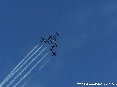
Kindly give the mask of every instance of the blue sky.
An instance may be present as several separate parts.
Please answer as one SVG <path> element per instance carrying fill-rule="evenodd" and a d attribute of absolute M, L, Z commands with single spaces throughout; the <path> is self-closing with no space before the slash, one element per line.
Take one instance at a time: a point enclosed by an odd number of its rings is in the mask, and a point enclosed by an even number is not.
<path fill-rule="evenodd" d="M 54 35 L 56 31 L 60 32 L 60 36 L 57 38 L 57 42 L 58 46 L 56 50 L 57 56 L 52 58 L 50 53 L 45 60 L 36 67 L 30 74 L 30 75 L 21 82 L 18 87 L 19 87 L 29 79 L 28 83 L 23 87 L 85 87 L 85 86 L 75 84 L 78 82 L 84 82 L 93 83 L 98 82 L 107 83 L 111 82 L 116 83 L 117 81 L 117 65 L 116 67 L 117 61 L 117 23 L 117 9 L 116 0 L 58 0 L 22 0 L 18 1 L 14 0 L 11 1 L 7 0 L 1 0 L 0 3 L 0 82 L 4 81 L 3 80 L 18 63 L 38 44 L 41 46 L 40 37 L 46 37 L 50 34 Z M 38 70 L 41 65 L 50 57 L 50 61 L 40 70 Z M 50 46 L 44 43 L 44 47 L 48 47 Z M 48 49 L 42 54 L 44 55 L 50 49 Z"/>

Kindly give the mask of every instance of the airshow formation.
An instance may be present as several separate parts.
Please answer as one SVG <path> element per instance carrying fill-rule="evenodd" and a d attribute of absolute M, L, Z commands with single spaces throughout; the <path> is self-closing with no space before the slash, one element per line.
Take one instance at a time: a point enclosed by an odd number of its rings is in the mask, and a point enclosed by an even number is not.
<path fill-rule="evenodd" d="M 56 40 L 59 35 L 59 31 L 58 33 L 57 31 L 55 35 L 49 35 L 49 37 L 47 38 L 43 38 L 42 36 L 40 41 L 46 43 L 50 44 L 51 46 L 50 51 L 51 49 L 52 55 L 52 56 L 56 56 L 56 52 L 54 52 L 55 47 L 57 47 L 57 45 Z"/>
<path fill-rule="evenodd" d="M 36 68 L 38 64 L 42 61 L 45 62 L 40 66 L 39 70 L 40 70 L 45 66 L 48 61 L 49 63 L 50 58 L 49 58 L 46 60 L 43 59 L 51 52 L 52 54 L 52 56 L 56 56 L 55 48 L 57 47 L 57 43 L 56 40 L 57 42 L 57 37 L 58 37 L 60 33 L 58 32 L 57 31 L 55 35 L 49 35 L 49 37 L 47 38 L 43 38 L 42 36 L 40 41 L 43 43 L 40 47 L 38 43 L 27 55 L 25 55 L 27 56 L 23 58 L 18 64 L 8 75 L 9 76 L 5 76 L 7 77 L 1 82 L 0 87 L 15 87 L 20 86 L 18 87 L 23 87 L 27 84 L 29 79 L 23 84 L 21 83 L 23 83 L 22 80 L 24 80 L 33 70 L 34 69 Z M 44 47 L 45 43 L 48 43 L 50 47 L 51 48 L 49 48 L 50 52 L 48 52 L 45 54 L 42 53 L 49 47 L 46 46 Z M 40 58 L 38 58 L 42 55 L 44 57 Z"/>

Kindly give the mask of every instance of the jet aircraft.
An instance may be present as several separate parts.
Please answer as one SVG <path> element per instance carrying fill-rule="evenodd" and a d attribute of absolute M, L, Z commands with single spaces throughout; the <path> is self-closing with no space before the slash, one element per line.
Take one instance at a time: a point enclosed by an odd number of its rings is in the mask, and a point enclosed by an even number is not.
<path fill-rule="evenodd" d="M 46 38 L 46 43 L 47 41 L 50 45 L 50 43 Z"/>
<path fill-rule="evenodd" d="M 54 45 L 57 47 L 57 45 L 55 41 Z"/>
<path fill-rule="evenodd" d="M 57 31 L 55 36 L 58 35 L 59 37 L 59 33 Z"/>
<path fill-rule="evenodd" d="M 52 40 L 56 41 L 56 35 L 55 37 L 54 35 Z"/>
<path fill-rule="evenodd" d="M 53 45 L 52 45 L 50 50 L 52 50 L 50 51 L 54 50 L 55 46 Z"/>
<path fill-rule="evenodd" d="M 52 40 L 52 35 L 49 35 L 49 38 L 47 39 L 51 38 Z"/>
<path fill-rule="evenodd" d="M 56 42 L 54 40 L 50 40 L 51 44 L 54 44 Z"/>
<path fill-rule="evenodd" d="M 43 42 L 42 41 L 46 43 L 45 39 L 42 37 L 40 38 L 43 39 L 39 41 Z"/>
<path fill-rule="evenodd" d="M 56 56 L 56 52 L 52 52 L 52 56 Z"/>

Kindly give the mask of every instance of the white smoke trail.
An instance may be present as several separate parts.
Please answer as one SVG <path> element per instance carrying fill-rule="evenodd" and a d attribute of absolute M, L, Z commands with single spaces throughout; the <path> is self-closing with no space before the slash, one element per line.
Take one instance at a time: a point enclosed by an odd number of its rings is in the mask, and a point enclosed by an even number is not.
<path fill-rule="evenodd" d="M 38 69 L 40 70 L 45 66 L 48 61 L 49 63 L 50 58 Z M 28 82 L 31 78 L 27 80 L 21 87 L 24 87 Z M 25 79 L 25 78 L 24 77 L 24 79 Z"/>
<path fill-rule="evenodd" d="M 22 87 L 23 87 L 28 83 L 26 83 L 21 86 Z"/>
<path fill-rule="evenodd" d="M 31 51 L 32 52 L 29 52 L 19 64 L 11 71 L 9 75 L 5 78 L 1 84 L 1 87 L 7 82 L 13 73 L 21 64 L 22 63 L 23 63 L 26 58 L 37 48 L 39 44 L 38 45 L 34 47 Z"/>
<path fill-rule="evenodd" d="M 49 63 L 50 58 L 38 69 L 40 70 L 45 66 L 48 61 Z M 31 78 L 27 80 L 21 87 L 24 87 L 28 82 Z M 24 79 L 27 77 L 23 78 Z M 31 73 L 31 72 L 30 71 L 30 73 Z"/>
<path fill-rule="evenodd" d="M 38 69 L 40 70 L 45 66 L 47 62 L 49 62 L 50 59 L 49 59 Z M 23 87 L 28 83 L 29 79 L 21 86 L 22 87 Z M 25 78 L 24 77 L 24 79 L 25 79 Z"/>
<path fill-rule="evenodd" d="M 50 59 L 49 59 L 38 69 L 40 70 L 45 66 L 47 62 L 49 62 Z"/>
<path fill-rule="evenodd" d="M 11 75 L 10 77 L 9 75 L 8 81 L 17 71 L 18 73 L 19 69 L 21 69 L 32 57 L 36 52 L 37 54 L 37 50 L 38 52 L 42 47 L 43 45 L 39 47 L 28 59 L 23 62 L 23 64 L 20 64 L 22 65 L 18 67 Z"/>
<path fill-rule="evenodd" d="M 45 47 L 35 58 L 30 61 L 30 64 L 29 62 L 27 66 L 26 64 L 26 66 L 14 79 L 5 87 L 8 87 L 20 76 L 28 67 L 33 61 L 37 59 L 37 57 L 48 47 Z"/>
<path fill-rule="evenodd" d="M 22 87 L 23 87 L 27 84 L 28 80 L 21 86 Z"/>
<path fill-rule="evenodd" d="M 12 87 L 16 87 L 24 78 L 25 80 L 26 75 L 27 77 L 29 73 L 30 74 L 33 69 L 45 58 L 48 54 L 49 52 L 45 55 L 44 56 L 44 57 L 39 60 L 29 71 L 30 72 L 27 72 L 16 84 Z M 40 68 L 40 69 L 44 67 L 44 65 L 50 60 L 48 59 Z"/>

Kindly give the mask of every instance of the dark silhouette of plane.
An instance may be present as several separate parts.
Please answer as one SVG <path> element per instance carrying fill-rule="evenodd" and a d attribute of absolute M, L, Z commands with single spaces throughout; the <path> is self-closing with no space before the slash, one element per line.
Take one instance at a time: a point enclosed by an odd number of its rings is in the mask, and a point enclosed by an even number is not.
<path fill-rule="evenodd" d="M 42 41 L 46 43 L 45 39 L 42 37 L 41 36 L 42 40 L 39 41 L 43 42 Z"/>
<path fill-rule="evenodd" d="M 52 35 L 48 35 L 50 36 L 48 37 L 52 39 Z"/>
<path fill-rule="evenodd" d="M 56 52 L 52 52 L 52 56 L 56 56 Z"/>
<path fill-rule="evenodd" d="M 57 47 L 57 45 L 55 41 L 54 45 Z"/>
<path fill-rule="evenodd" d="M 46 43 L 47 41 L 50 45 L 50 43 L 46 38 Z"/>
<path fill-rule="evenodd" d="M 56 42 L 54 40 L 50 40 L 51 44 L 54 44 Z"/>
<path fill-rule="evenodd" d="M 52 51 L 54 49 L 49 49 Z"/>
<path fill-rule="evenodd" d="M 50 47 L 54 48 L 56 46 L 53 45 Z"/>
<path fill-rule="evenodd" d="M 52 45 L 50 50 L 52 50 L 50 51 L 54 50 L 55 46 L 53 45 Z"/>
<path fill-rule="evenodd" d="M 56 35 L 55 37 L 54 35 L 52 40 L 55 40 L 56 42 Z"/>
<path fill-rule="evenodd" d="M 59 37 L 59 33 L 57 31 L 55 36 L 58 35 Z"/>
<path fill-rule="evenodd" d="M 49 40 L 51 44 L 53 44 L 52 40 Z"/>

